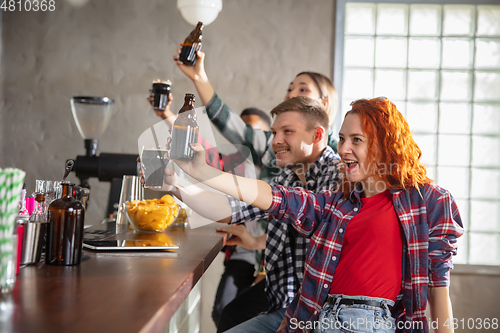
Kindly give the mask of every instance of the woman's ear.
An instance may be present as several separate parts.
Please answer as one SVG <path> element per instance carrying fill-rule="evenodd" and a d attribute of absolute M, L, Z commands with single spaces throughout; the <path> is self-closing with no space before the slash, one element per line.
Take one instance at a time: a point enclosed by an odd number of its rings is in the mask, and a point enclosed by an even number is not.
<path fill-rule="evenodd" d="M 329 110 L 329 99 L 327 95 L 326 97 L 322 98 L 321 101 L 322 105 L 324 106 L 325 110 Z"/>
<path fill-rule="evenodd" d="M 323 105 L 325 109 L 325 110 L 327 113 L 329 120 L 329 121 L 330 126 L 333 122 L 332 116 L 333 118 L 332 112 L 334 112 L 334 110 L 330 109 L 330 100 L 328 96 L 327 96 L 321 99 L 322 106 Z"/>

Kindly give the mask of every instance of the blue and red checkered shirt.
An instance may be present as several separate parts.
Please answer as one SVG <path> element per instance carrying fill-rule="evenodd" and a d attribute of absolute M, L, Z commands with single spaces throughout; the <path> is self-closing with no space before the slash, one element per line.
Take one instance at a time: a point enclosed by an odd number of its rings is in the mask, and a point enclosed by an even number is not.
<path fill-rule="evenodd" d="M 452 267 L 451 256 L 456 253 L 456 239 L 463 234 L 463 226 L 456 203 L 449 192 L 433 184 L 427 184 L 420 187 L 420 192 L 414 187 L 403 190 L 392 190 L 394 207 L 405 236 L 403 251 L 403 276 L 400 294 L 392 312 L 399 328 L 413 327 L 409 329 L 397 329 L 397 332 L 429 332 L 425 315 L 428 287 L 444 287 L 449 285 L 449 271 Z M 324 191 L 317 194 L 301 188 L 289 188 L 281 186 L 273 186 L 273 203 L 268 210 L 270 217 L 278 221 L 292 224 L 297 231 L 311 240 L 306 258 L 304 279 L 299 291 L 286 312 L 288 325 L 284 332 L 309 332 L 308 326 L 290 325 L 291 317 L 304 323 L 316 321 L 320 310 L 327 298 L 343 245 L 344 232 L 350 221 L 362 208 L 358 191 L 353 191 L 347 200 L 342 198 L 343 193 L 339 192 Z"/>
<path fill-rule="evenodd" d="M 299 234 L 295 229 L 286 224 L 270 219 L 267 229 L 265 256 L 266 282 L 266 293 L 269 303 L 269 311 L 276 309 L 288 307 L 296 295 L 303 280 L 305 259 L 308 245 L 308 239 Z M 299 178 L 291 168 L 285 168 L 282 173 L 271 181 L 270 185 L 299 186 L 315 192 L 332 189 L 340 179 L 340 173 L 338 167 L 339 157 L 330 147 L 326 147 L 322 154 L 308 170 L 305 175 L 306 185 L 302 184 Z M 231 223 L 239 223 L 268 217 L 268 213 L 255 207 L 243 203 L 231 197 L 228 197 L 232 208 L 232 218 Z"/>

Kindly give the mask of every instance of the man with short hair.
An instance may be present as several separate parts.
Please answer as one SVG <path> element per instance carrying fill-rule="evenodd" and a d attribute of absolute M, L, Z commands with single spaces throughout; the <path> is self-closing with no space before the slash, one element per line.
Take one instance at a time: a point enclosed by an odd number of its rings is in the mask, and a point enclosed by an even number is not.
<path fill-rule="evenodd" d="M 270 220 L 267 231 L 267 236 L 253 241 L 252 248 L 265 248 L 265 259 L 266 281 L 256 285 L 237 298 L 224 309 L 219 324 L 218 332 L 223 332 L 232 327 L 228 332 L 235 333 L 243 332 L 252 333 L 275 332 L 281 323 L 286 309 L 293 299 L 302 282 L 308 240 L 295 231 L 295 229 L 277 221 Z M 328 117 L 322 105 L 308 97 L 295 97 L 280 104 L 271 111 L 271 115 L 275 117 L 271 130 L 273 135 L 272 148 L 276 157 L 276 165 L 284 169 L 282 173 L 271 181 L 270 185 L 281 185 L 291 187 L 302 187 L 315 192 L 329 190 L 339 181 L 338 156 L 327 144 L 328 134 Z M 241 210 L 233 209 L 231 224 L 269 216 L 266 212 L 251 206 L 244 206 Z M 252 300 L 258 301 L 257 295 L 265 291 L 268 300 L 267 309 L 256 307 Z M 248 240 L 250 235 L 241 235 L 241 228 L 236 230 L 231 227 L 225 230 Z M 240 202 L 233 198 L 229 198 L 234 208 L 240 208 Z M 224 319 L 237 319 L 231 322 L 224 322 Z M 250 317 L 248 321 L 242 322 L 241 318 Z M 263 310 L 267 312 L 251 318 Z"/>
<path fill-rule="evenodd" d="M 251 240 L 252 244 L 246 241 L 239 242 L 248 245 L 250 249 L 265 249 L 265 260 L 266 280 L 252 287 L 226 306 L 223 313 L 231 310 L 234 321 L 230 323 L 219 321 L 218 332 L 222 332 L 234 326 L 229 332 L 259 333 L 276 331 L 284 317 L 285 310 L 292 301 L 302 282 L 304 274 L 304 266 L 308 240 L 299 234 L 295 229 L 277 221 L 270 220 L 266 235 L 256 238 L 245 233 L 244 239 Z M 284 171 L 272 180 L 269 184 L 293 187 L 299 186 L 315 192 L 329 190 L 339 181 L 338 156 L 327 144 L 328 134 L 328 117 L 324 108 L 320 103 L 310 98 L 301 96 L 284 101 L 270 112 L 276 118 L 271 128 L 273 135 L 272 148 L 276 156 L 276 165 Z M 196 212 L 207 218 L 225 223 L 238 224 L 268 217 L 267 213 L 228 196 L 230 208 L 225 195 L 191 190 L 177 186 L 173 189 L 169 187 L 163 190 L 170 190 Z M 167 170 L 166 184 L 172 184 L 171 174 Z M 261 302 L 267 296 L 267 302 Z M 263 311 L 267 313 L 255 316 Z"/>

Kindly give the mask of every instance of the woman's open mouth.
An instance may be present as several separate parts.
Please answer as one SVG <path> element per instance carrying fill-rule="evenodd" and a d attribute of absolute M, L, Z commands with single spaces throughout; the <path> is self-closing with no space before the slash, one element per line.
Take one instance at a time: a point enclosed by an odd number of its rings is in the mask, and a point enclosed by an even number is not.
<path fill-rule="evenodd" d="M 346 166 L 346 170 L 348 171 L 352 171 L 358 164 L 358 162 L 353 160 L 344 160 L 344 162 Z"/>

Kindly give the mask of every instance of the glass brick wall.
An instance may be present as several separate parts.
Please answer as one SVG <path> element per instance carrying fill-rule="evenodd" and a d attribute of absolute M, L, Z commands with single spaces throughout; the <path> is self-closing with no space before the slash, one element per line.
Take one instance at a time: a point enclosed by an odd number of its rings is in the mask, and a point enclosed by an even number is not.
<path fill-rule="evenodd" d="M 458 203 L 467 234 L 459 240 L 459 255 L 454 259 L 454 263 L 500 265 L 500 6 L 419 4 L 351 3 L 347 2 L 345 11 L 343 86 L 342 91 L 342 111 L 347 112 L 351 101 L 359 98 L 385 96 L 392 100 L 405 116 L 423 153 L 423 159 L 430 177 L 443 187 L 450 190 Z"/>

